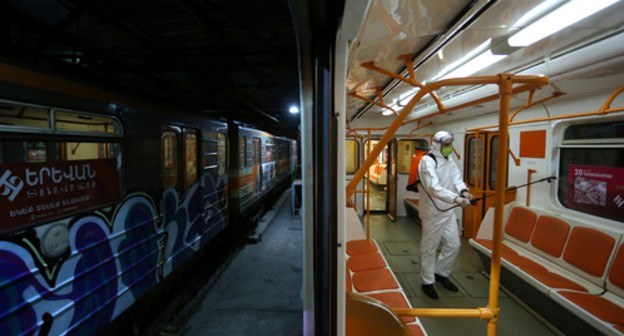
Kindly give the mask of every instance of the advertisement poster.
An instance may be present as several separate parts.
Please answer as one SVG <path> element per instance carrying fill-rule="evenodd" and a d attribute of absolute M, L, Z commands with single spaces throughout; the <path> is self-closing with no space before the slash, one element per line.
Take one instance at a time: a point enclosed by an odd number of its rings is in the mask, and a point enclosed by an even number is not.
<path fill-rule="evenodd" d="M 568 205 L 574 209 L 581 211 L 606 217 L 621 221 L 624 221 L 624 168 L 616 167 L 605 167 L 584 165 L 570 164 L 569 169 L 569 184 Z"/>
<path fill-rule="evenodd" d="M 46 220 L 67 216 L 72 213 L 110 204 L 117 201 L 119 197 L 116 162 L 113 158 L 99 160 L 66 161 L 58 162 L 7 164 L 0 165 L 0 230 L 11 229 Z"/>

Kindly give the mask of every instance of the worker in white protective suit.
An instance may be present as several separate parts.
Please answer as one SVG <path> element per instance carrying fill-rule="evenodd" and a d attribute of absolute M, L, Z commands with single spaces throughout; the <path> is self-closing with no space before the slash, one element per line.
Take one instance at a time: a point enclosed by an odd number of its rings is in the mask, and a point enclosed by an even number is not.
<path fill-rule="evenodd" d="M 463 208 L 470 206 L 472 197 L 468 192 L 466 185 L 463 181 L 461 173 L 451 155 L 453 151 L 452 145 L 453 137 L 449 132 L 439 131 L 434 135 L 430 153 L 424 156 L 420 162 L 418 169 L 419 181 L 419 215 L 422 225 L 422 235 L 420 250 L 422 289 L 426 295 L 434 299 L 439 299 L 433 284 L 438 281 L 445 289 L 458 292 L 458 288 L 448 279 L 459 252 L 460 243 L 457 219 L 453 209 L 457 204 Z M 436 261 L 436 251 L 441 242 L 442 248 L 439 256 Z"/>

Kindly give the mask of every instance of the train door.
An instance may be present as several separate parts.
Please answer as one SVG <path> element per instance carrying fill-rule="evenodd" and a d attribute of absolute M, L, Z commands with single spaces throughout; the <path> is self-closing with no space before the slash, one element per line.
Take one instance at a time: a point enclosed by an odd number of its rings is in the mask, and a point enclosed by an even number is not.
<path fill-rule="evenodd" d="M 388 154 L 387 175 L 387 192 L 386 203 L 387 215 L 392 221 L 396 221 L 397 203 L 397 140 L 393 138 L 388 144 Z"/>
<path fill-rule="evenodd" d="M 496 188 L 497 177 L 496 175 L 498 142 L 498 132 L 489 132 L 470 133 L 466 135 L 465 148 L 465 170 L 464 178 L 470 193 L 476 198 L 485 198 L 475 205 L 464 209 L 463 218 L 463 235 L 467 238 L 474 238 L 479 228 L 481 221 L 488 209 L 494 205 L 495 197 L 492 196 Z M 505 203 L 509 203 L 515 199 L 515 189 L 506 192 Z"/>

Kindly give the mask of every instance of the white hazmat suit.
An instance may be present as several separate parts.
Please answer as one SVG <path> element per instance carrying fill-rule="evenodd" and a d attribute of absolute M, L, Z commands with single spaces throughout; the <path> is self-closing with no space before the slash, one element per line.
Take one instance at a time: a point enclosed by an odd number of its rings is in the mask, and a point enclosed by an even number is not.
<path fill-rule="evenodd" d="M 444 277 L 450 276 L 453 265 L 459 253 L 460 243 L 457 220 L 455 210 L 441 211 L 452 207 L 457 204 L 464 207 L 470 204 L 468 200 L 459 196 L 463 192 L 467 192 L 467 188 L 462 179 L 461 173 L 457 165 L 453 160 L 452 155 L 443 156 L 441 152 L 442 145 L 446 143 L 452 143 L 452 135 L 445 131 L 435 133 L 430 152 L 435 156 L 436 161 L 427 154 L 421 159 L 418 169 L 419 179 L 421 183 L 419 187 L 419 215 L 422 225 L 422 238 L 420 247 L 421 275 L 423 285 L 433 284 L 436 280 L 434 274 Z M 442 244 L 441 253 L 436 261 L 436 251 L 441 242 Z"/>

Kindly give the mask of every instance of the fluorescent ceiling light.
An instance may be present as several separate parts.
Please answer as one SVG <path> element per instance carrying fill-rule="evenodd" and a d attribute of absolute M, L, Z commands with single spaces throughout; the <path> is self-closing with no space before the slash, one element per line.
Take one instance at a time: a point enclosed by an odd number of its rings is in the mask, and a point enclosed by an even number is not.
<path fill-rule="evenodd" d="M 465 77 L 473 74 L 493 64 L 506 57 L 506 55 L 494 55 L 489 48 L 492 39 L 488 39 L 477 47 L 469 52 L 463 57 L 447 66 L 444 69 L 431 79 L 433 81 L 450 78 Z"/>
<path fill-rule="evenodd" d="M 494 55 L 489 49 L 487 50 L 461 66 L 449 73 L 443 76 L 441 79 L 466 77 L 471 75 L 499 61 L 508 55 Z"/>
<path fill-rule="evenodd" d="M 394 113 L 391 109 L 396 109 L 396 108 L 398 104 L 398 100 L 396 99 L 394 99 L 392 103 L 389 105 L 388 106 L 390 109 L 384 108 L 384 110 L 382 110 L 382 115 L 386 116 L 394 114 Z"/>
<path fill-rule="evenodd" d="M 411 99 L 419 90 L 418 88 L 413 88 L 404 93 L 400 95 L 399 96 L 399 102 L 407 99 Z"/>
<path fill-rule="evenodd" d="M 508 44 L 513 47 L 522 47 L 530 45 L 567 27 L 619 1 L 620 0 L 573 0 L 565 4 L 553 11 L 511 36 L 508 40 Z M 527 19 L 523 17 L 518 21 L 523 24 Z M 525 15 L 531 14 L 532 10 Z M 541 7 L 540 11 L 545 9 Z M 537 6 L 535 10 L 537 13 Z"/>
<path fill-rule="evenodd" d="M 404 93 L 400 95 L 399 94 L 399 98 L 397 102 L 397 106 L 402 107 L 406 105 L 406 102 L 408 102 L 418 93 L 420 89 L 418 88 L 413 88 Z"/>
<path fill-rule="evenodd" d="M 559 0 L 548 0 L 536 6 L 527 12 L 516 22 L 511 27 L 523 27 L 527 23 L 531 21 L 535 18 L 541 16 L 545 13 L 549 11 L 558 5 L 559 5 L 563 2 Z"/>

